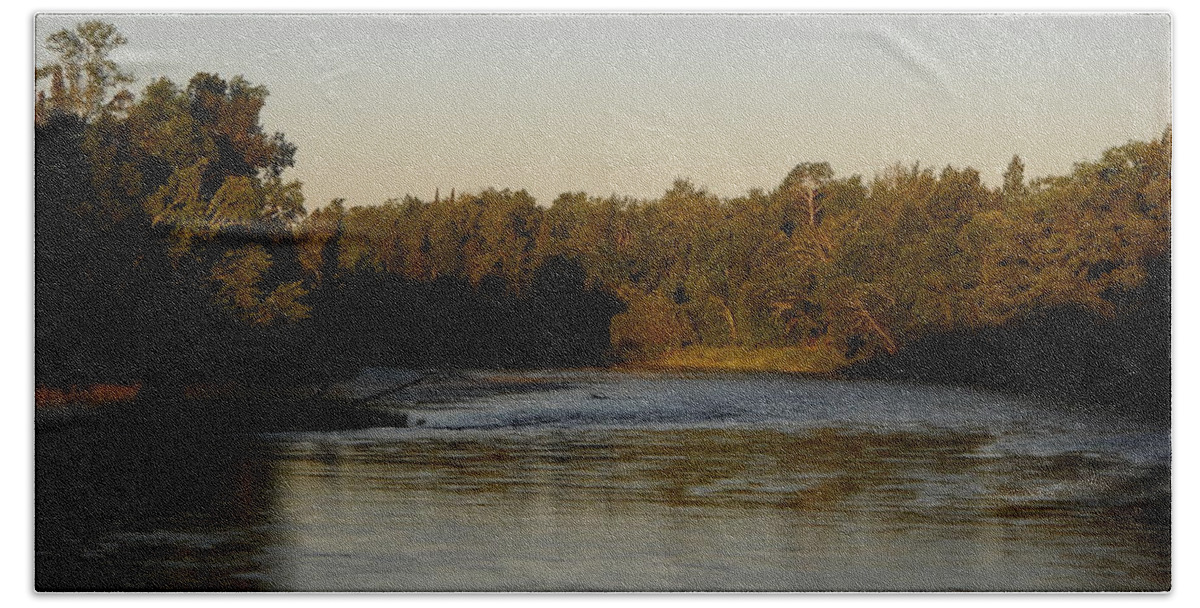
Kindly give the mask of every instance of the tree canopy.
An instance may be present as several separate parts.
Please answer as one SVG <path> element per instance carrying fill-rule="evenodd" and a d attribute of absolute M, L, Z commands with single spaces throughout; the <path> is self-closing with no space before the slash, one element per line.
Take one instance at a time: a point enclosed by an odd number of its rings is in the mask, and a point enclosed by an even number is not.
<path fill-rule="evenodd" d="M 108 58 L 126 39 L 110 25 L 91 21 L 48 37 L 54 61 L 39 68 L 36 122 L 38 377 L 83 377 L 87 358 L 134 361 L 123 374 L 142 377 L 166 363 L 263 375 L 264 366 L 318 379 L 350 365 L 434 361 L 480 364 L 589 364 L 652 359 L 686 347 L 791 347 L 829 352 L 853 360 L 896 353 L 928 335 L 1006 326 L 1054 309 L 1074 307 L 1105 319 L 1138 314 L 1150 267 L 1170 258 L 1171 136 L 1116 146 L 1064 175 L 1027 180 L 1021 158 L 1014 155 L 999 186 L 987 186 L 976 169 L 895 165 L 872 177 L 840 176 L 824 161 L 799 162 L 773 188 L 722 198 L 679 178 L 654 201 L 568 191 L 544 207 L 523 190 L 490 188 L 426 200 L 410 196 L 363 207 L 339 200 L 307 212 L 301 184 L 283 177 L 296 158 L 297 146 L 260 124 L 268 89 L 237 76 L 197 73 L 185 86 L 157 78 L 135 96 L 120 88 L 132 79 Z"/>

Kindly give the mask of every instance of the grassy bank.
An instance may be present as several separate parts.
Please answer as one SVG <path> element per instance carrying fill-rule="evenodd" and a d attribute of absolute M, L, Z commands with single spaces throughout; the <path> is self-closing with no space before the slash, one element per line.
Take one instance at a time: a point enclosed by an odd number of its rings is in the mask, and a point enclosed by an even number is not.
<path fill-rule="evenodd" d="M 626 368 L 660 371 L 701 371 L 752 372 L 757 371 L 820 374 L 829 374 L 846 366 L 849 362 L 842 354 L 833 349 L 822 347 L 717 347 L 693 346 L 668 352 L 653 360 L 631 363 L 621 366 Z"/>
<path fill-rule="evenodd" d="M 82 388 L 74 387 L 64 389 L 49 387 L 36 387 L 35 392 L 35 404 L 37 408 L 54 407 L 60 407 L 72 405 L 84 405 L 91 406 L 130 401 L 136 397 L 140 389 L 140 384 L 126 385 L 100 383 Z"/>

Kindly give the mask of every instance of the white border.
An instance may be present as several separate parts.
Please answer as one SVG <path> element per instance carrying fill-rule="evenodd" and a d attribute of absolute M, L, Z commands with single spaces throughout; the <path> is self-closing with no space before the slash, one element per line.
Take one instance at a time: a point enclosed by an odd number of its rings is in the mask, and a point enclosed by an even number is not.
<path fill-rule="evenodd" d="M 303 596 L 175 595 L 33 596 L 32 591 L 32 154 L 32 102 L 31 87 L 33 13 L 38 12 L 164 12 L 165 3 L 139 0 L 98 7 L 78 2 L 30 2 L 19 0 L 4 5 L 5 80 L 10 89 L 3 99 L 10 137 L 5 148 L 4 183 L 9 186 L 6 238 L 0 239 L 0 259 L 5 261 L 7 284 L 4 315 L 7 347 L 0 370 L 8 399 L 4 403 L 7 461 L 9 499 L 4 503 L 8 531 L 3 596 L 17 603 L 134 602 L 198 602 L 202 604 L 352 601 L 439 604 L 482 601 L 502 605 L 558 603 L 563 600 L 586 605 L 615 603 L 712 605 L 744 601 L 776 605 L 795 602 L 852 605 L 887 601 L 913 605 L 959 603 L 962 595 L 579 595 Z M 1144 3 L 1126 1 L 988 2 L 973 3 L 938 1 L 898 4 L 852 0 L 833 2 L 787 2 L 776 0 L 751 0 L 746 2 L 591 0 L 572 5 L 544 0 L 459 0 L 392 2 L 365 0 L 339 5 L 302 1 L 271 0 L 249 3 L 229 0 L 171 5 L 170 12 L 239 12 L 544 11 L 559 12 L 602 11 L 704 12 L 817 10 L 833 12 L 922 11 L 1170 11 L 1174 18 L 1174 115 L 1175 167 L 1182 167 L 1174 184 L 1174 401 L 1174 591 L 1166 595 L 1056 595 L 1006 594 L 969 596 L 971 602 L 1019 602 L 1024 606 L 1158 602 L 1176 603 L 1199 596 L 1194 576 L 1196 502 L 1188 473 L 1196 463 L 1193 445 L 1196 392 L 1190 377 L 1194 358 L 1187 354 L 1200 339 L 1190 309 L 1194 301 L 1195 215 L 1188 202 L 1195 200 L 1193 173 L 1196 132 L 1192 125 L 1193 91 L 1197 30 L 1194 4 L 1179 0 Z"/>

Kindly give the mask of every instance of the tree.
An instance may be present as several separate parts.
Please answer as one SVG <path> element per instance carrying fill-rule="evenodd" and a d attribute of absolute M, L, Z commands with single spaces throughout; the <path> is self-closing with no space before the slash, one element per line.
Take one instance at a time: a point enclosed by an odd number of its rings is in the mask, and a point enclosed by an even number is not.
<path fill-rule="evenodd" d="M 270 255 L 262 245 L 252 245 L 227 252 L 219 263 L 214 266 L 211 272 L 211 279 L 217 286 L 216 301 L 248 324 L 268 325 L 280 319 L 300 320 L 309 317 L 310 308 L 299 300 L 306 292 L 302 286 L 302 280 L 297 280 L 276 286 L 269 294 L 264 294 L 261 283 L 272 262 Z"/>
<path fill-rule="evenodd" d="M 345 230 L 345 199 L 335 198 L 324 208 L 317 209 L 307 215 L 298 229 L 300 245 L 298 252 L 298 262 L 307 274 L 312 278 L 312 282 L 318 286 L 335 278 L 338 271 L 337 258 L 341 240 Z"/>
<path fill-rule="evenodd" d="M 1028 190 L 1025 183 L 1024 172 L 1025 166 L 1019 155 L 1014 155 L 1003 175 L 1002 197 L 1005 202 L 1010 204 L 1019 200 L 1027 194 Z"/>
<path fill-rule="evenodd" d="M 111 102 L 116 101 L 120 105 L 128 100 L 128 92 L 124 91 L 110 100 L 110 95 L 121 85 L 133 82 L 131 75 L 123 71 L 109 58 L 112 51 L 127 43 L 127 39 L 111 24 L 96 20 L 89 20 L 78 25 L 73 29 L 64 29 L 49 35 L 45 47 L 56 55 L 57 62 L 36 68 L 35 81 L 50 79 L 50 96 L 39 95 L 37 116 L 44 119 L 50 112 L 56 111 L 74 114 L 85 120 L 92 120 L 101 114 Z"/>
<path fill-rule="evenodd" d="M 1078 163 L 1071 175 L 1039 180 L 1017 206 L 1006 207 L 1002 214 L 989 218 L 997 232 L 984 242 L 984 268 L 988 307 L 1003 312 L 998 315 L 1025 316 L 1036 310 L 1076 305 L 1110 318 L 1118 312 L 1118 295 L 1139 288 L 1146 280 L 1146 262 L 1168 254 L 1170 243 L 1170 129 L 1158 141 L 1134 142 L 1105 151 L 1098 161 Z"/>
<path fill-rule="evenodd" d="M 301 184 L 283 179 L 281 172 L 293 162 L 295 147 L 279 134 L 267 135 L 258 121 L 267 91 L 235 76 L 229 83 L 212 74 L 198 74 L 184 90 L 165 79 L 153 80 L 138 99 L 113 90 L 130 79 L 110 58 L 110 52 L 126 42 L 112 25 L 91 21 L 51 35 L 47 44 L 58 60 L 37 70 L 36 81 L 50 80 L 49 96 L 40 95 L 37 117 L 36 181 L 39 378 L 140 381 L 175 392 L 206 377 L 252 377 L 257 372 L 287 368 L 282 355 L 294 333 L 281 328 L 310 315 L 293 232 L 304 213 Z M 55 345 L 68 345 L 82 354 L 74 358 Z"/>
<path fill-rule="evenodd" d="M 785 222 L 795 223 L 799 214 L 800 221 L 813 228 L 817 225 L 822 208 L 820 188 L 833 178 L 833 171 L 827 162 L 814 163 L 806 162 L 797 165 L 787 174 L 776 192 L 776 197 L 779 198 L 785 210 Z M 791 230 L 784 228 L 790 234 Z"/>

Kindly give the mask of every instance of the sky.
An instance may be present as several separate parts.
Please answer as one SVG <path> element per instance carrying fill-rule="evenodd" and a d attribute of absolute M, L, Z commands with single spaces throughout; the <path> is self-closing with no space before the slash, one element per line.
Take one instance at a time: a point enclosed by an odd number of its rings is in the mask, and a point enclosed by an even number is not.
<path fill-rule="evenodd" d="M 183 85 L 196 71 L 242 76 L 271 90 L 261 118 L 267 131 L 281 131 L 300 149 L 289 177 L 302 180 L 309 209 L 340 197 L 352 204 L 373 204 L 408 194 L 431 200 L 436 190 L 476 191 L 486 187 L 526 189 L 544 205 L 566 190 L 657 198 L 680 176 L 724 197 L 777 186 L 792 165 L 808 161 L 829 161 L 839 177 L 857 173 L 869 178 L 898 162 L 939 168 L 948 164 L 977 168 L 994 185 L 1014 154 L 1021 154 L 1029 177 L 1067 173 L 1075 162 L 1096 158 L 1108 147 L 1159 136 L 1172 120 L 1171 17 L 1165 14 L 1093 14 L 562 15 L 438 14 L 414 15 L 176 15 L 126 14 L 106 16 L 130 41 L 112 57 L 137 77 L 135 92 L 160 75 Z M 39 45 L 48 34 L 82 20 L 76 15 L 41 15 L 34 21 L 38 64 L 49 59 Z"/>

